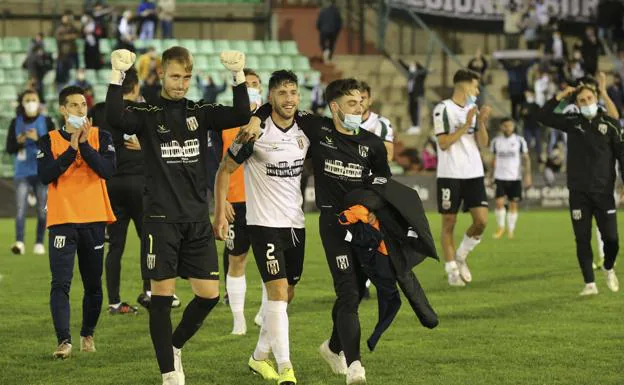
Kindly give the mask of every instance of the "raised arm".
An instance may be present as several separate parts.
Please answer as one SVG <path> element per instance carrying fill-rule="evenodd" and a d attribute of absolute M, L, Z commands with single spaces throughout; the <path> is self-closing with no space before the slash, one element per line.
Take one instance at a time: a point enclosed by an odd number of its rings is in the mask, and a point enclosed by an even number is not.
<path fill-rule="evenodd" d="M 136 108 L 128 106 L 126 109 L 124 106 L 123 93 L 121 85 L 125 76 L 125 72 L 133 65 L 136 58 L 136 54 L 124 49 L 113 51 L 111 55 L 111 67 L 112 67 L 110 84 L 106 96 L 106 119 L 108 124 L 127 134 L 136 134 L 140 133 L 142 126 L 140 112 Z"/>
<path fill-rule="evenodd" d="M 599 87 L 598 86 L 599 94 L 600 98 L 602 98 L 606 108 L 608 116 L 614 119 L 619 120 L 620 116 L 617 106 L 615 105 L 613 101 L 608 94 L 607 90 L 606 81 L 606 76 L 604 72 L 600 72 L 598 81 Z"/>
<path fill-rule="evenodd" d="M 40 138 L 38 142 L 39 151 L 37 155 L 37 171 L 40 181 L 44 184 L 48 184 L 56 181 L 70 166 L 74 162 L 77 152 L 78 146 L 79 130 L 72 135 L 70 145 L 67 150 L 56 159 L 53 156 L 51 148 L 51 143 L 49 135 L 46 135 Z"/>
<path fill-rule="evenodd" d="M 559 93 L 553 98 L 548 101 L 538 112 L 537 117 L 538 121 L 544 125 L 550 127 L 566 132 L 567 132 L 570 126 L 576 118 L 575 115 L 569 114 L 559 114 L 555 113 L 555 110 L 563 99 L 568 97 L 576 91 L 576 89 L 572 87 L 568 87 Z"/>

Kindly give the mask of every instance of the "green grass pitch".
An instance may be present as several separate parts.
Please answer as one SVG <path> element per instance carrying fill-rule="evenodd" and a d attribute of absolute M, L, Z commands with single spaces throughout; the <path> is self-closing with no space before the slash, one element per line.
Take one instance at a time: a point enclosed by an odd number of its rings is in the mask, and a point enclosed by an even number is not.
<path fill-rule="evenodd" d="M 468 258 L 475 279 L 468 287 L 458 289 L 447 286 L 442 264 L 429 259 L 415 270 L 440 318 L 440 326 L 433 330 L 423 329 L 405 301 L 395 321 L 373 353 L 367 351 L 365 341 L 377 320 L 376 300 L 364 301 L 360 309 L 363 360 L 369 384 L 381 385 L 400 384 L 452 385 L 481 384 L 624 384 L 624 296 L 607 290 L 602 273 L 596 272 L 600 295 L 592 298 L 579 298 L 583 283 L 577 262 L 569 215 L 565 212 L 521 212 L 515 239 L 492 240 L 495 225 L 493 215 L 483 241 Z M 53 362 L 51 355 L 56 343 L 48 305 L 50 276 L 47 256 L 31 255 L 34 226 L 32 219 L 28 224 L 26 256 L 10 255 L 9 247 L 13 240 L 13 220 L 3 219 L 0 223 L 1 245 L 0 256 L 0 385 L 64 385 L 157 384 L 161 382 L 148 331 L 147 314 L 142 308 L 138 316 L 111 316 L 103 311 L 96 333 L 97 354 L 81 354 L 76 347 L 70 360 Z M 289 308 L 291 355 L 300 385 L 344 385 L 344 378 L 332 374 L 317 352 L 318 346 L 329 336 L 331 325 L 330 312 L 334 297 L 331 280 L 318 234 L 317 216 L 311 213 L 307 218 L 308 229 L 305 270 L 294 301 Z M 249 261 L 246 311 L 248 334 L 242 337 L 231 336 L 231 316 L 228 308 L 221 304 L 213 311 L 198 334 L 185 346 L 183 360 L 188 385 L 260 385 L 266 383 L 249 372 L 246 363 L 255 345 L 258 331 L 252 323 L 260 298 L 260 283 L 255 263 Z M 138 258 L 138 241 L 132 228 L 122 270 L 122 300 L 134 303 L 141 287 Z M 76 266 L 71 294 L 73 338 L 78 343 L 81 308 L 81 282 Z M 186 305 L 192 296 L 187 282 L 178 281 L 178 294 Z M 437 214 L 429 214 L 436 241 L 439 237 L 440 220 Z M 470 218 L 462 215 L 455 234 L 458 242 Z M 182 309 L 172 311 L 174 326 L 179 321 Z"/>

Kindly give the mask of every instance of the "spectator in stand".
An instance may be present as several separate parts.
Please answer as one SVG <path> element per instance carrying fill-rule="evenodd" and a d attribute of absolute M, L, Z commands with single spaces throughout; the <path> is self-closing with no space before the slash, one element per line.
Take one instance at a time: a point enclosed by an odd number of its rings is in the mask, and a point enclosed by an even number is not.
<path fill-rule="evenodd" d="M 335 0 L 330 0 L 328 5 L 321 9 L 316 24 L 317 29 L 319 32 L 320 44 L 324 62 L 328 62 L 332 59 L 337 39 L 342 27 L 342 20 L 339 9 L 337 8 Z"/>
<path fill-rule="evenodd" d="M 218 95 L 226 91 L 227 85 L 225 81 L 221 85 L 217 85 L 212 77 L 213 76 L 207 76 L 203 81 L 201 76 L 198 74 L 196 78 L 198 87 L 202 93 L 202 98 L 205 103 L 213 104 L 217 102 Z"/>
<path fill-rule="evenodd" d="M 510 0 L 504 10 L 504 32 L 506 39 L 506 49 L 519 49 L 519 39 L 522 29 L 523 10 L 518 1 L 514 0 Z"/>
<path fill-rule="evenodd" d="M 141 88 L 141 94 L 145 100 L 149 103 L 155 103 L 160 96 L 161 90 L 161 85 L 157 73 L 154 71 L 149 73 L 146 79 Z"/>
<path fill-rule="evenodd" d="M 624 118 L 624 94 L 622 88 L 622 79 L 618 73 L 613 73 L 613 81 L 607 89 L 607 93 L 609 97 L 613 102 L 619 114 L 621 120 Z"/>
<path fill-rule="evenodd" d="M 112 8 L 105 5 L 103 1 L 98 1 L 95 5 L 92 12 L 92 16 L 96 24 L 96 35 L 102 38 L 107 38 L 109 35 L 108 31 L 110 19 L 111 18 Z"/>
<path fill-rule="evenodd" d="M 507 72 L 508 78 L 508 90 L 511 106 L 512 118 L 518 121 L 520 108 L 524 101 L 524 93 L 529 88 L 527 80 L 527 72 L 529 68 L 533 63 L 533 61 L 519 60 L 501 60 L 501 63 Z"/>
<path fill-rule="evenodd" d="M 585 31 L 580 47 L 580 51 L 583 62 L 584 69 L 587 74 L 595 77 L 598 69 L 598 61 L 600 53 L 600 43 L 598 40 L 594 27 L 588 26 Z"/>
<path fill-rule="evenodd" d="M 90 82 L 86 80 L 86 72 L 84 68 L 76 70 L 76 80 L 70 85 L 78 86 L 84 91 L 84 95 L 86 100 L 88 109 L 90 109 L 94 104 L 94 93 L 93 86 Z"/>
<path fill-rule="evenodd" d="M 132 24 L 132 13 L 129 9 L 123 12 L 122 17 L 119 23 L 117 34 L 117 44 L 116 49 L 126 49 L 135 52 L 134 41 L 136 38 Z"/>
<path fill-rule="evenodd" d="M 81 17 L 82 27 L 82 32 L 85 44 L 84 49 L 84 58 L 85 68 L 89 69 L 98 70 L 102 67 L 102 60 L 99 45 L 100 36 L 97 33 L 97 26 L 93 18 L 89 15 L 86 14 Z"/>
<path fill-rule="evenodd" d="M 78 29 L 77 30 L 73 23 L 73 16 L 72 11 L 68 10 L 63 14 L 61 24 L 56 28 L 55 36 L 57 43 L 57 50 L 58 52 L 56 72 L 56 83 L 58 90 L 70 81 L 69 76 L 71 68 L 78 68 L 79 62 L 77 48 L 77 40 L 80 36 Z"/>
<path fill-rule="evenodd" d="M 21 255 L 25 253 L 25 222 L 28 194 L 31 189 L 36 193 L 38 219 L 36 240 L 33 253 L 39 255 L 45 254 L 44 240 L 46 224 L 46 209 L 47 187 L 40 182 L 37 173 L 38 139 L 55 129 L 53 121 L 48 117 L 40 113 L 40 105 L 37 93 L 33 90 L 27 90 L 19 96 L 19 103 L 16 116 L 12 121 L 7 134 L 5 153 L 15 156 L 14 163 L 15 171 L 14 178 L 17 210 L 15 226 L 16 230 L 16 240 L 11 249 L 13 253 Z"/>
<path fill-rule="evenodd" d="M 615 67 L 615 71 L 619 73 L 621 79 L 624 79 L 624 50 L 620 50 L 618 53 L 618 59 L 616 62 Z"/>
<path fill-rule="evenodd" d="M 566 61 L 568 57 L 568 51 L 567 46 L 558 28 L 553 30 L 551 35 L 545 43 L 544 52 L 550 60 L 551 64 L 557 67 L 559 78 L 563 77 L 563 71 Z"/>
<path fill-rule="evenodd" d="M 527 46 L 527 49 L 534 50 L 539 48 L 540 41 L 539 38 L 539 22 L 537 12 L 534 4 L 530 4 L 527 12 L 523 15 L 522 27 L 524 31 L 523 36 Z"/>
<path fill-rule="evenodd" d="M 582 59 L 580 59 L 581 55 L 579 51 L 577 54 L 573 55 L 573 59 L 567 62 L 565 70 L 565 81 L 570 84 L 575 85 L 578 81 L 586 76 L 585 70 L 584 68 Z"/>
<path fill-rule="evenodd" d="M 139 39 L 144 40 L 151 40 L 155 37 L 155 32 L 157 19 L 156 6 L 153 0 L 142 0 L 137 9 L 137 14 L 140 18 L 139 27 Z"/>
<path fill-rule="evenodd" d="M 545 43 L 548 39 L 549 35 L 548 32 L 551 21 L 550 12 L 548 8 L 548 4 L 543 0 L 535 0 L 535 7 L 536 17 L 538 24 L 538 32 L 540 40 Z"/>
<path fill-rule="evenodd" d="M 474 57 L 468 62 L 467 68 L 479 74 L 481 80 L 479 83 L 479 94 L 476 103 L 479 107 L 483 103 L 483 99 L 485 96 L 485 92 L 482 91 L 487 81 L 485 77 L 486 72 L 488 68 L 488 62 L 485 57 L 482 53 L 481 48 L 478 48 Z"/>
<path fill-rule="evenodd" d="M 136 64 L 139 80 L 143 83 L 151 72 L 158 72 L 161 68 L 161 61 L 160 57 L 156 51 L 155 47 L 149 46 L 144 54 L 139 57 Z"/>
<path fill-rule="evenodd" d="M 158 17 L 160 21 L 161 29 L 161 34 L 163 39 L 168 38 L 173 38 L 173 22 L 175 10 L 175 0 L 158 0 Z"/>
<path fill-rule="evenodd" d="M 436 171 L 437 167 L 437 160 L 436 143 L 433 138 L 429 138 L 424 147 L 422 153 L 422 163 L 424 171 Z"/>
<path fill-rule="evenodd" d="M 425 81 L 427 76 L 430 72 L 430 70 L 424 67 L 420 62 L 416 61 L 408 64 L 399 58 L 398 61 L 404 69 L 408 71 L 408 81 L 407 85 L 408 97 L 408 111 L 413 125 L 408 130 L 408 134 L 417 134 L 421 132 L 420 124 L 421 120 L 421 112 L 425 102 Z"/>
<path fill-rule="evenodd" d="M 541 154 L 541 138 L 540 127 L 537 120 L 537 114 L 540 108 L 536 102 L 535 93 L 530 89 L 525 90 L 525 101 L 522 105 L 520 111 L 520 119 L 522 120 L 524 137 L 530 150 L 535 147 L 536 156 L 537 160 Z"/>
<path fill-rule="evenodd" d="M 304 86 L 306 89 L 311 90 L 311 111 L 315 114 L 319 116 L 323 116 L 327 105 L 325 98 L 325 91 L 327 84 L 322 75 L 320 81 L 313 85 L 308 85 L 309 81 L 307 75 L 304 79 Z"/>
<path fill-rule="evenodd" d="M 622 25 L 622 21 L 624 14 L 624 6 L 620 0 L 601 0 L 598 5 L 597 10 L 597 23 L 599 30 L 599 38 L 604 41 L 604 42 L 608 48 L 614 51 L 618 49 L 617 38 L 621 33 Z"/>
<path fill-rule="evenodd" d="M 544 173 L 544 177 L 545 181 L 548 186 L 553 186 L 555 183 L 555 175 L 561 171 L 565 162 L 565 152 L 563 149 L 565 145 L 563 141 L 559 141 L 549 152 L 545 164 Z"/>
<path fill-rule="evenodd" d="M 422 170 L 422 165 L 419 153 L 417 149 L 413 148 L 407 148 L 395 157 L 396 163 L 403 168 L 405 175 L 414 175 L 420 173 Z"/>
<path fill-rule="evenodd" d="M 534 89 L 536 102 L 540 108 L 549 100 L 554 96 L 557 90 L 554 82 L 553 81 L 553 76 L 547 69 L 543 68 L 539 70 L 538 78 L 535 80 Z"/>
<path fill-rule="evenodd" d="M 47 72 L 53 68 L 53 60 L 51 55 L 45 51 L 43 39 L 43 34 L 39 32 L 31 42 L 25 62 L 23 64 L 24 69 L 28 71 L 29 78 L 34 79 L 34 88 L 37 92 L 40 100 L 43 105 L 45 102 L 43 88 L 43 79 Z"/>

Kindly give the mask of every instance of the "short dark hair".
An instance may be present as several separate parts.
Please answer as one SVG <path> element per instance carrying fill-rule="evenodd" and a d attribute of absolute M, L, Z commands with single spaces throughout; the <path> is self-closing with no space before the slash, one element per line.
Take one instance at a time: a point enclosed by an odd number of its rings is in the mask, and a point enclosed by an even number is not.
<path fill-rule="evenodd" d="M 245 76 L 253 76 L 257 77 L 261 84 L 261 81 L 262 83 L 260 76 L 252 69 L 248 68 L 244 68 L 243 71 Z"/>
<path fill-rule="evenodd" d="M 139 82 L 138 76 L 136 68 L 132 65 L 125 73 L 125 77 L 122 84 L 122 93 L 125 95 L 133 92 L 135 87 Z"/>
<path fill-rule="evenodd" d="M 509 121 L 514 122 L 514 121 L 511 117 L 507 116 L 505 117 L 503 117 L 500 121 L 500 123 L 501 127 L 504 123 Z"/>
<path fill-rule="evenodd" d="M 59 106 L 64 106 L 67 102 L 67 98 L 72 95 L 79 94 L 84 96 L 85 91 L 80 87 L 76 86 L 68 86 L 61 90 L 60 94 L 59 95 Z"/>
<path fill-rule="evenodd" d="M 179 46 L 173 46 L 163 52 L 162 57 L 162 65 L 164 69 L 170 61 L 174 61 L 184 65 L 187 71 L 192 71 L 193 67 L 193 61 L 191 53 L 186 48 Z"/>
<path fill-rule="evenodd" d="M 297 75 L 293 72 L 289 70 L 279 70 L 274 72 L 273 72 L 270 78 L 269 83 L 269 90 L 275 89 L 285 83 L 293 83 L 298 86 L 298 79 Z"/>
<path fill-rule="evenodd" d="M 366 93 L 370 96 L 369 97 L 373 94 L 371 93 L 371 89 L 370 85 L 366 82 L 364 81 L 360 81 L 361 88 L 360 89 L 361 92 L 368 92 Z"/>
<path fill-rule="evenodd" d="M 341 97 L 347 95 L 351 95 L 355 91 L 361 91 L 361 85 L 359 81 L 353 78 L 348 78 L 346 79 L 339 79 L 332 82 L 327 86 L 326 91 L 326 96 L 327 104 Z"/>
<path fill-rule="evenodd" d="M 470 82 L 473 80 L 480 80 L 480 75 L 474 71 L 467 69 L 459 69 L 454 75 L 453 80 L 453 84 L 457 84 L 463 82 Z"/>

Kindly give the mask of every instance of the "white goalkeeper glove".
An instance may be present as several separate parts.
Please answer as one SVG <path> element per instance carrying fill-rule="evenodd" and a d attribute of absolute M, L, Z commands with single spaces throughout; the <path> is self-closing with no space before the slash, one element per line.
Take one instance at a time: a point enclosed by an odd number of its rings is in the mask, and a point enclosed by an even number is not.
<path fill-rule="evenodd" d="M 128 50 L 124 49 L 120 49 L 118 50 L 114 50 L 111 54 L 111 66 L 112 68 L 110 82 L 112 84 L 120 85 L 121 86 L 125 77 L 125 72 L 132 67 L 136 59 L 136 54 Z"/>
<path fill-rule="evenodd" d="M 245 53 L 238 51 L 225 51 L 220 54 L 221 64 L 222 62 L 223 66 L 232 72 L 233 78 L 233 85 L 236 86 L 245 83 L 245 76 L 243 70 L 245 66 Z"/>

